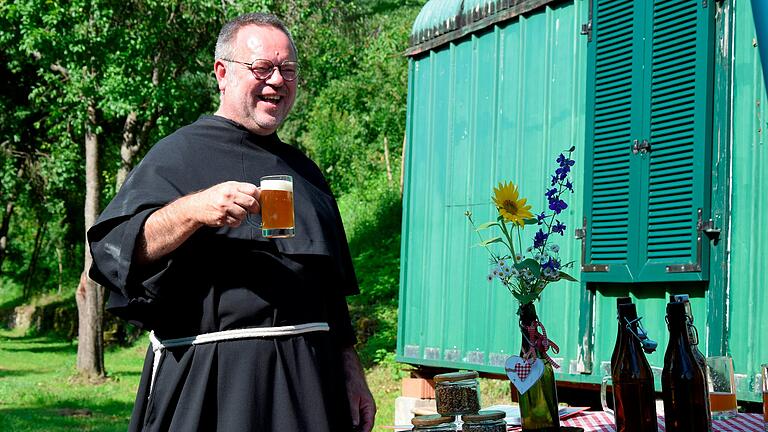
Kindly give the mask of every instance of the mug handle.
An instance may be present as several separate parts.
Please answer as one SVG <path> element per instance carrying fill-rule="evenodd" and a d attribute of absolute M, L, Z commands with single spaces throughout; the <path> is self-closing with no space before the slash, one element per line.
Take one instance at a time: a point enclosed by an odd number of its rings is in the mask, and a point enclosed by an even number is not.
<path fill-rule="evenodd" d="M 600 393 L 601 403 L 603 411 L 607 413 L 612 416 L 614 416 L 614 410 L 608 408 L 607 401 L 607 384 L 610 379 L 611 381 L 611 376 L 603 376 L 601 384 L 601 389 Z"/>

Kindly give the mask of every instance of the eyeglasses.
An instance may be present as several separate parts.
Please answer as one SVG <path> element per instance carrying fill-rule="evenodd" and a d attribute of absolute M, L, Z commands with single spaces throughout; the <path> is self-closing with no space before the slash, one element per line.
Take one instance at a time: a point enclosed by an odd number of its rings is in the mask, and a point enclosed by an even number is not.
<path fill-rule="evenodd" d="M 257 79 L 264 80 L 269 79 L 273 74 L 276 67 L 285 81 L 293 81 L 297 78 L 299 71 L 299 66 L 298 62 L 292 61 L 286 61 L 276 66 L 272 61 L 265 59 L 257 59 L 250 63 L 222 58 L 222 60 L 236 63 L 244 65 L 250 70 Z"/>

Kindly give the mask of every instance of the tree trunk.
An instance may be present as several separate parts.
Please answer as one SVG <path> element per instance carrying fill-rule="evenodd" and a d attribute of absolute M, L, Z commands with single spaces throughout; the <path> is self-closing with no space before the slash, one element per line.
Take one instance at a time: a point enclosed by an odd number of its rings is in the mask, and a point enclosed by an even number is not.
<path fill-rule="evenodd" d="M 0 223 L 0 275 L 2 275 L 2 266 L 4 259 L 6 255 L 7 245 L 8 240 L 7 240 L 11 217 L 13 213 L 14 207 L 14 202 L 11 201 L 6 204 L 5 212 L 3 216 L 2 223 Z"/>
<path fill-rule="evenodd" d="M 130 171 L 134 165 L 135 158 L 138 153 L 146 144 L 150 132 L 155 126 L 159 114 L 156 110 L 151 113 L 149 118 L 142 124 L 138 132 L 137 115 L 136 111 L 132 111 L 127 117 L 123 129 L 123 135 L 120 152 L 121 158 L 121 163 L 116 175 L 116 190 L 120 189 Z"/>
<path fill-rule="evenodd" d="M 36 269 L 37 264 L 42 247 L 43 239 L 45 235 L 47 223 L 46 221 L 39 221 L 34 242 L 32 255 L 28 266 L 22 293 L 22 298 L 25 300 L 29 299 L 31 295 L 31 286 Z"/>
<path fill-rule="evenodd" d="M 76 299 L 78 310 L 78 335 L 77 370 L 80 375 L 92 379 L 102 379 L 105 375 L 103 341 L 104 288 L 87 277 L 87 272 L 91 265 L 92 259 L 86 238 L 85 251 L 85 265 L 76 294 Z M 86 126 L 85 142 L 86 164 L 86 191 L 84 215 L 86 232 L 94 223 L 98 215 L 98 207 L 100 191 L 98 162 L 99 152 L 99 144 L 95 129 L 97 124 L 96 109 L 92 100 L 88 107 L 88 120 Z"/>

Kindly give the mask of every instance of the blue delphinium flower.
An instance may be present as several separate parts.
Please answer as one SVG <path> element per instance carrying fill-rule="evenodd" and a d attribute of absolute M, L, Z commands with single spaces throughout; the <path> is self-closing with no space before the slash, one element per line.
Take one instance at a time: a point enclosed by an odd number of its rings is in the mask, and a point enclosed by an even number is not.
<path fill-rule="evenodd" d="M 564 235 L 564 231 L 566 227 L 567 226 L 559 221 L 556 221 L 556 224 L 552 225 L 552 232 L 558 233 L 562 235 Z"/>
<path fill-rule="evenodd" d="M 549 208 L 555 212 L 557 214 L 559 214 L 568 207 L 566 203 L 562 200 L 558 199 L 554 199 L 550 201 Z"/>
<path fill-rule="evenodd" d="M 544 219 L 546 219 L 547 215 L 542 211 L 541 213 L 537 215 L 537 224 L 540 225 L 543 223 Z"/>
<path fill-rule="evenodd" d="M 535 234 L 534 243 L 534 248 L 541 248 L 544 244 L 545 243 L 548 236 L 548 234 L 543 232 L 543 230 L 539 229 L 537 233 Z"/>

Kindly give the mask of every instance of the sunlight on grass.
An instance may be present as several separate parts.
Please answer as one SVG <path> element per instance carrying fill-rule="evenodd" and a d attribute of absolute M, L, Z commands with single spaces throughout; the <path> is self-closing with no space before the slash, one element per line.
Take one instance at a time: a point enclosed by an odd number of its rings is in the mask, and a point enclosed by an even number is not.
<path fill-rule="evenodd" d="M 76 384 L 72 379 L 75 371 L 76 345 L 61 339 L 45 337 L 32 337 L 10 331 L 0 331 L 0 431 L 32 431 L 126 431 L 146 347 L 146 338 L 133 347 L 108 351 L 104 356 L 109 378 L 105 383 L 97 385 Z"/>

